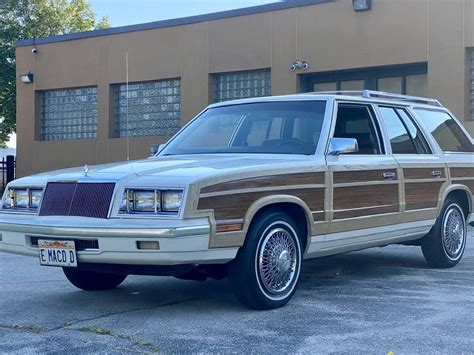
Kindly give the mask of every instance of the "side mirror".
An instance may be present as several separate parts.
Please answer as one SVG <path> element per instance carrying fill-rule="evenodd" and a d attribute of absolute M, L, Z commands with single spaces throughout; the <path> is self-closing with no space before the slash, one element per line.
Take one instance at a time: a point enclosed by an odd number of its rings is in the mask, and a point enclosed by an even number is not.
<path fill-rule="evenodd" d="M 358 152 L 359 148 L 357 140 L 353 138 L 332 138 L 330 142 L 329 147 L 328 155 L 337 155 L 353 153 Z"/>
<path fill-rule="evenodd" d="M 162 144 L 158 145 L 155 144 L 150 146 L 150 157 L 154 157 L 154 156 L 162 151 L 166 144 Z"/>

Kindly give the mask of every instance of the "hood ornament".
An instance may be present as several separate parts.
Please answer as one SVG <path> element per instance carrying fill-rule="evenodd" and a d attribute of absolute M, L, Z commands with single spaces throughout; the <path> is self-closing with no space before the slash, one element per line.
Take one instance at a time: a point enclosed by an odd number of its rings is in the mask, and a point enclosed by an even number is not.
<path fill-rule="evenodd" d="M 89 172 L 89 168 L 87 164 L 86 164 L 83 169 L 84 176 L 87 177 Z"/>

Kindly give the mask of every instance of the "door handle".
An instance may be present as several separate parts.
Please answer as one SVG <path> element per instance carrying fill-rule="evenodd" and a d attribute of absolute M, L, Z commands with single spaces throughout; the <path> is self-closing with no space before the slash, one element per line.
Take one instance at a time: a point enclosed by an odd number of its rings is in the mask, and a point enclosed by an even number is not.
<path fill-rule="evenodd" d="M 442 176 L 442 172 L 440 171 L 432 171 L 431 175 L 433 176 L 431 177 L 437 178 L 441 178 Z"/>
<path fill-rule="evenodd" d="M 396 178 L 396 173 L 394 172 L 384 172 L 383 174 L 383 178 L 388 180 L 392 180 Z"/>

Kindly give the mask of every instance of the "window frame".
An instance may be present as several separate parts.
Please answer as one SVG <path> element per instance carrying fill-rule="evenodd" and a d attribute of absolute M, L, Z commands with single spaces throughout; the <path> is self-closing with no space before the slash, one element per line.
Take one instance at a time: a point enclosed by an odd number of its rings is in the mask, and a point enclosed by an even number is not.
<path fill-rule="evenodd" d="M 332 98 L 322 98 L 316 97 L 313 99 L 308 100 L 303 98 L 299 100 L 282 99 L 281 97 L 269 97 L 261 100 L 237 101 L 230 101 L 211 104 L 205 108 L 184 125 L 181 129 L 164 144 L 163 148 L 156 152 L 152 157 L 166 156 L 166 148 L 179 137 L 184 131 L 204 114 L 211 109 L 222 107 L 228 107 L 245 105 L 255 103 L 270 103 L 307 102 L 305 101 L 314 102 L 321 102 L 325 104 L 325 110 L 324 110 L 320 136 L 317 144 L 313 153 L 308 155 L 301 155 L 301 156 L 314 158 L 318 156 L 324 156 L 330 140 L 327 132 L 331 132 L 334 114 L 335 100 Z M 241 153 L 244 154 L 261 154 L 259 153 Z M 243 120 L 240 120 L 239 125 L 241 125 Z M 235 135 L 233 135 L 231 141 L 233 140 Z M 240 128 L 236 128 L 237 131 Z"/>
<path fill-rule="evenodd" d="M 427 138 L 425 129 L 421 127 L 417 119 L 414 118 L 409 108 L 404 106 L 380 103 L 376 105 L 377 107 L 377 112 L 379 119 L 380 123 L 384 129 L 384 135 L 388 145 L 390 148 L 390 153 L 393 155 L 405 155 L 403 156 L 412 155 L 433 155 L 434 153 L 429 140 Z M 407 132 L 414 147 L 416 152 L 415 154 L 407 153 L 394 153 L 392 147 L 388 130 L 383 118 L 380 108 L 388 108 L 393 110 L 397 116 Z M 419 151 L 415 142 L 414 137 L 412 137 L 411 133 L 403 119 L 400 115 L 397 110 L 403 110 L 416 128 L 417 128 L 425 144 L 424 144 L 428 150 L 428 153 L 423 153 Z"/>
<path fill-rule="evenodd" d="M 417 114 L 417 110 L 422 110 L 436 112 L 444 113 L 448 115 L 455 122 L 466 137 L 474 146 L 474 140 L 473 138 L 458 118 L 448 109 L 444 107 L 437 107 L 417 105 L 414 105 L 410 107 L 411 116 L 416 118 L 419 125 L 424 130 L 425 137 L 429 137 L 428 142 L 430 145 L 434 155 L 434 151 L 433 147 L 436 147 L 437 153 L 438 155 L 451 154 L 472 154 L 472 152 L 454 151 L 444 151 L 429 130 L 428 130 L 423 121 Z"/>
<path fill-rule="evenodd" d="M 211 101 L 215 104 L 227 102 L 244 99 L 259 97 L 271 96 L 272 90 L 272 72 L 271 68 L 256 68 L 258 69 L 245 70 L 241 70 L 225 72 L 219 72 L 211 74 L 211 83 L 212 87 L 211 92 Z M 218 95 L 219 89 L 218 90 L 219 83 L 219 79 L 225 76 L 232 75 L 245 74 L 249 74 L 252 73 L 262 73 L 264 76 L 268 74 L 268 78 L 264 78 L 269 80 L 269 87 L 262 87 L 263 91 L 268 89 L 268 96 L 266 92 L 260 96 L 255 96 L 234 98 L 221 100 Z M 236 91 L 240 89 L 235 89 L 233 90 L 226 90 L 229 91 Z"/>
<path fill-rule="evenodd" d="M 334 137 L 337 121 L 339 107 L 342 105 L 355 106 L 363 106 L 368 110 L 372 123 L 374 126 L 377 137 L 380 153 L 378 154 L 351 154 L 345 156 L 370 157 L 375 157 L 384 156 L 388 155 L 388 149 L 386 137 L 385 132 L 382 127 L 381 123 L 378 117 L 375 105 L 371 102 L 367 102 L 344 100 L 334 100 L 334 109 L 332 114 L 330 131 L 329 138 L 327 142 L 325 150 L 324 155 L 329 156 L 329 145 L 332 138 Z"/>
<path fill-rule="evenodd" d="M 35 141 L 42 142 L 59 142 L 82 141 L 97 141 L 99 132 L 99 118 L 98 105 L 99 90 L 97 85 L 86 85 L 84 86 L 79 86 L 55 88 L 53 89 L 37 90 L 35 94 L 35 103 L 38 107 L 35 117 Z M 43 134 L 44 120 L 42 99 L 43 101 L 43 95 L 53 92 L 79 90 L 83 90 L 85 89 L 95 89 L 96 105 L 95 109 L 96 113 L 94 118 L 96 122 L 91 126 L 95 126 L 95 129 L 93 133 L 93 137 L 70 138 L 54 139 L 46 139 L 47 134 Z M 63 135 L 68 134 L 63 131 L 58 135 Z M 65 119 L 63 118 L 56 121 L 62 121 Z M 61 113 L 68 112 L 67 111 L 61 111 Z M 64 104 L 55 104 L 61 106 Z M 91 124 L 85 124 L 90 126 Z M 73 124 L 68 126 L 74 126 Z M 80 133 L 84 135 L 84 132 Z"/>
<path fill-rule="evenodd" d="M 375 89 L 376 91 L 389 92 L 388 90 L 384 90 L 380 88 L 379 81 L 385 79 L 400 79 L 400 91 L 402 92 L 398 93 L 394 92 L 395 94 L 406 95 L 407 95 L 406 90 L 406 78 L 407 74 L 400 74 L 402 75 L 397 75 L 377 76 L 375 78 Z"/>
<path fill-rule="evenodd" d="M 356 80 L 365 80 L 365 88 L 371 90 L 377 90 L 377 82 L 379 78 L 398 77 L 402 77 L 402 93 L 406 93 L 406 77 L 411 75 L 428 74 L 428 62 L 415 62 L 415 63 L 392 65 L 361 68 L 355 68 L 330 71 L 318 72 L 302 75 L 300 83 L 301 92 L 314 92 L 313 88 L 314 84 L 333 82 L 336 82 L 336 91 L 341 91 L 341 81 Z"/>
<path fill-rule="evenodd" d="M 401 110 L 406 113 L 408 118 L 412 123 L 418 131 L 421 136 L 422 142 L 423 146 L 424 145 L 428 152 L 426 153 L 422 153 L 418 152 L 417 154 L 422 155 L 433 155 L 434 153 L 432 147 L 431 147 L 424 131 L 420 126 L 416 119 L 415 119 L 407 107 L 400 107 L 400 108 L 396 108 L 395 111 L 400 118 L 403 124 L 406 126 L 406 124 L 404 120 L 400 115 L 399 111 L 397 110 Z M 406 127 L 410 136 L 411 136 L 409 127 Z M 413 137 L 412 136 L 413 142 L 415 142 L 415 138 Z M 416 145 L 415 143 L 415 147 L 416 149 Z"/>
<path fill-rule="evenodd" d="M 179 94 L 179 113 L 178 124 L 173 134 L 157 135 L 143 135 L 145 134 L 131 135 L 132 129 L 128 133 L 126 126 L 124 130 L 125 134 L 123 136 L 120 122 L 120 88 L 128 84 L 125 82 L 110 84 L 111 91 L 111 98 L 113 101 L 113 105 L 111 108 L 112 116 L 112 120 L 108 138 L 124 139 L 128 137 L 131 138 L 147 138 L 172 136 L 181 130 L 182 124 L 182 77 L 172 77 L 170 78 L 164 78 L 148 80 L 133 81 L 128 83 L 129 86 L 162 82 L 178 81 Z M 157 95 L 154 97 L 161 98 L 173 95 Z M 151 113 L 159 113 L 168 112 L 170 111 L 157 111 Z M 139 91 L 132 88 L 128 91 Z M 149 104 L 149 106 L 153 106 L 153 104 Z M 142 127 L 140 131 L 144 130 Z M 133 97 L 128 99 L 134 99 Z M 157 120 L 158 123 L 161 120 Z"/>
<path fill-rule="evenodd" d="M 468 58 L 468 93 L 468 116 L 468 121 L 474 121 L 474 47 L 472 47 L 468 49 L 469 53 Z"/>

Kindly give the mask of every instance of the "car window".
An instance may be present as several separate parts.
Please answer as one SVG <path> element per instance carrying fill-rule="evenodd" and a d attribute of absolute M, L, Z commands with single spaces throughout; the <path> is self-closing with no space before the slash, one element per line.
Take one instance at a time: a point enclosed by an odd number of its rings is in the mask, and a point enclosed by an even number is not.
<path fill-rule="evenodd" d="M 405 109 L 397 108 L 396 111 L 408 130 L 417 150 L 418 154 L 430 154 L 432 153 L 426 140 L 422 133 L 408 113 Z"/>
<path fill-rule="evenodd" d="M 193 154 L 242 153 L 291 154 L 300 154 L 307 155 L 314 154 L 319 141 L 326 108 L 326 102 L 321 100 L 308 101 L 268 102 L 211 107 L 179 133 L 160 154 L 167 155 Z"/>
<path fill-rule="evenodd" d="M 211 147 L 216 147 L 227 144 L 231 139 L 242 117 L 231 115 L 221 114 L 215 123 L 209 120 L 202 123 L 200 130 L 207 135 L 208 139 L 207 144 Z M 196 135 L 188 137 L 186 144 L 189 148 L 197 147 L 201 145 L 201 137 Z"/>
<path fill-rule="evenodd" d="M 388 135 L 392 149 L 393 154 L 417 154 L 416 148 L 412 138 L 408 132 L 406 127 L 397 113 L 394 108 L 388 107 L 380 107 L 381 116 L 384 123 L 386 127 Z"/>
<path fill-rule="evenodd" d="M 284 118 L 282 117 L 275 117 L 272 121 L 268 135 L 268 139 L 277 139 L 281 138 L 284 120 Z"/>
<path fill-rule="evenodd" d="M 359 151 L 352 154 L 382 154 L 383 152 L 381 146 L 377 127 L 376 127 L 369 107 L 364 105 L 340 104 L 338 107 L 338 111 L 334 136 L 336 138 L 354 138 L 357 140 L 359 147 Z"/>
<path fill-rule="evenodd" d="M 248 146 L 257 146 L 261 145 L 266 138 L 268 130 L 271 125 L 272 119 L 269 117 L 261 120 L 256 120 L 251 123 L 251 127 L 246 139 L 245 144 Z"/>
<path fill-rule="evenodd" d="M 424 109 L 416 109 L 415 111 L 426 127 L 431 133 L 443 151 L 458 152 L 474 152 L 474 146 L 470 138 L 466 135 L 458 124 L 448 113 L 441 111 L 435 111 Z"/>

